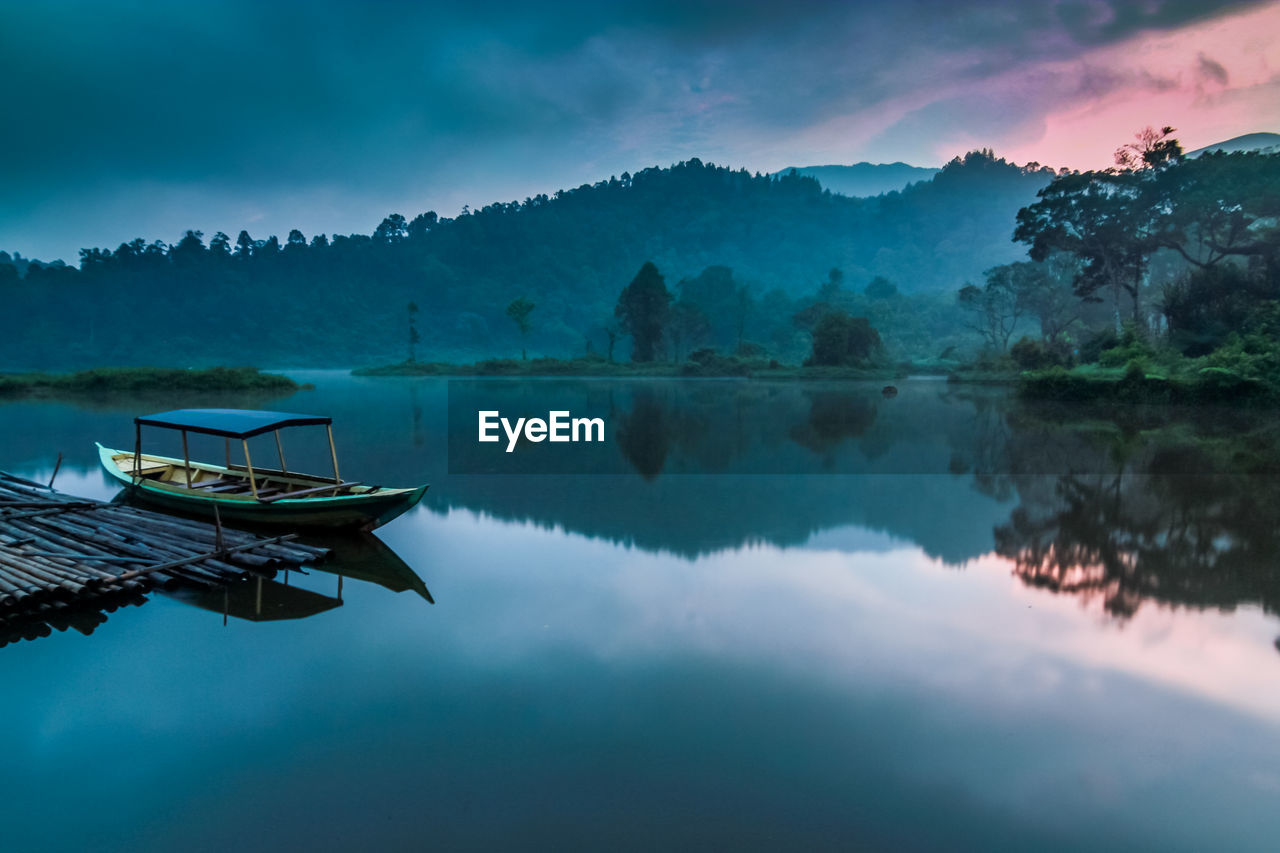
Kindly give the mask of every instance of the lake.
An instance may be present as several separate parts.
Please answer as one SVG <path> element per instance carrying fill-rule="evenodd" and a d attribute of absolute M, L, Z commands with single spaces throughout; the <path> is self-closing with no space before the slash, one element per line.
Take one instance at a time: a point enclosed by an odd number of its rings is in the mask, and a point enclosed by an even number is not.
<path fill-rule="evenodd" d="M 0 647 L 5 702 L 0 710 L 0 795 L 8 850 L 535 849 L 1273 849 L 1280 832 L 1279 494 L 1266 413 L 1031 408 L 1001 390 L 913 378 L 887 398 L 878 384 L 720 381 L 538 380 L 518 383 L 376 378 L 298 371 L 315 388 L 284 397 L 137 397 L 0 403 L 5 449 L 0 469 L 46 481 L 61 451 L 60 490 L 105 499 L 116 491 L 99 469 L 93 442 L 130 447 L 133 415 L 186 405 L 237 406 L 332 414 L 344 476 L 385 485 L 433 484 L 423 505 L 347 549 L 339 570 L 289 574 L 288 585 L 323 595 L 331 606 L 305 618 L 253 621 L 170 594 L 112 612 L 89 636 L 71 631 Z M 472 405 L 485 400 L 510 411 L 558 408 L 601 413 L 609 428 L 604 444 L 476 454 Z M 328 448 L 297 433 L 288 462 L 326 470 Z M 193 454 L 220 458 L 221 446 L 193 441 Z"/>

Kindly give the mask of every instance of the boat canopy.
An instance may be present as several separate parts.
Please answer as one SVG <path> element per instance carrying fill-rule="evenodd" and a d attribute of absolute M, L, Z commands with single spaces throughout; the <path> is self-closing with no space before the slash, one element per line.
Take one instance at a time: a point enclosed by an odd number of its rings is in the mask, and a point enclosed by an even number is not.
<path fill-rule="evenodd" d="M 244 439 L 286 427 L 314 425 L 331 425 L 332 419 L 328 417 L 271 411 L 232 409 L 181 409 L 134 418 L 137 426 L 155 426 L 239 439 Z"/>

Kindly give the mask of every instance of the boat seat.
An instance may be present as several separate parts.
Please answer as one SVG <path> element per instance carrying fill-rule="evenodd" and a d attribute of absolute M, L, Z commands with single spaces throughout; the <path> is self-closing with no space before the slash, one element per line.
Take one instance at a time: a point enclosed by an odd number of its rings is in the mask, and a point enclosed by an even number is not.
<path fill-rule="evenodd" d="M 300 498 L 314 495 L 323 497 L 325 492 L 331 492 L 340 493 L 345 491 L 349 492 L 352 487 L 362 484 L 357 481 L 351 481 L 341 483 L 324 485 L 306 489 L 274 495 L 265 498 L 264 502 L 270 503 L 279 500 Z"/>
<path fill-rule="evenodd" d="M 234 481 L 219 477 L 217 478 L 196 483 L 191 486 L 192 489 L 206 489 L 229 484 Z"/>
<path fill-rule="evenodd" d="M 126 474 L 146 477 L 151 475 L 165 472 L 171 466 L 167 463 L 144 463 L 135 469 L 131 464 L 128 468 L 122 469 Z"/>
<path fill-rule="evenodd" d="M 229 480 L 220 485 L 209 486 L 208 491 L 212 493 L 222 493 L 238 491 L 242 489 L 246 491 L 249 489 L 247 482 L 240 480 Z"/>

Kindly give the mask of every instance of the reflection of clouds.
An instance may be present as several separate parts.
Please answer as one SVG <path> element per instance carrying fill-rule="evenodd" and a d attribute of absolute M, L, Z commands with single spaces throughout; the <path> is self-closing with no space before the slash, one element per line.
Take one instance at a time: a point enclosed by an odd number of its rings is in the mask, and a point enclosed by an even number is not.
<path fill-rule="evenodd" d="M 1025 589 L 999 557 L 985 557 L 958 571 L 947 569 L 910 547 L 882 552 L 798 551 L 759 546 L 724 551 L 689 562 L 523 525 L 499 525 L 471 514 L 453 513 L 448 520 L 426 519 L 395 546 L 402 551 L 429 539 L 440 564 L 482 586 L 483 614 L 458 647 L 478 666 L 509 666 L 513 661 L 539 657 L 567 643 L 585 653 L 615 662 L 670 655 L 706 655 L 804 672 L 809 676 L 857 687 L 867 678 L 900 688 L 924 686 L 959 702 L 1006 707 L 1095 691 L 1097 676 L 1119 675 L 1174 690 L 1280 723 L 1280 681 L 1260 678 L 1280 666 L 1270 642 L 1277 631 L 1274 619 L 1249 606 L 1232 614 L 1145 608 L 1121 628 L 1079 607 L 1076 600 Z M 484 559 L 473 557 L 483 541 Z"/>
<path fill-rule="evenodd" d="M 1273 624 L 1252 610 L 1227 616 L 1145 610 L 1121 630 L 1099 622 L 1071 600 L 1025 589 L 995 557 L 948 570 L 909 546 L 879 551 L 759 546 L 727 550 L 689 561 L 531 525 L 502 523 L 467 511 L 413 513 L 384 529 L 383 539 L 427 579 L 440 605 L 359 583 L 346 586 L 346 606 L 298 623 L 221 625 L 218 617 L 161 600 L 106 625 L 92 638 L 59 635 L 0 654 L 0 674 L 38 700 L 6 703 L 6 760 L 22 768 L 20 793 L 58 788 L 78 801 L 85 760 L 107 767 L 129 788 L 163 791 L 164 816 L 151 815 L 157 799 L 85 797 L 86 821 L 130 827 L 172 823 L 164 849 L 197 830 L 218 838 L 252 824 L 268 836 L 360 809 L 352 791 L 385 793 L 377 809 L 408 794 L 417 799 L 395 819 L 458 803 L 455 783 L 557 798 L 655 773 L 665 787 L 690 772 L 706 772 L 721 792 L 748 766 L 772 803 L 792 778 L 828 796 L 866 784 L 877 807 L 915 809 L 923 796 L 955 801 L 999 832 L 1007 821 L 1113 820 L 1154 848 L 1169 840 L 1205 850 L 1212 836 L 1269 794 L 1277 752 L 1272 734 L 1280 702 L 1263 677 Z M 1265 719 L 1262 725 L 1230 713 L 1239 709 Z M 267 800 L 245 791 L 276 790 Z M 343 805 L 317 813 L 316 802 Z"/>

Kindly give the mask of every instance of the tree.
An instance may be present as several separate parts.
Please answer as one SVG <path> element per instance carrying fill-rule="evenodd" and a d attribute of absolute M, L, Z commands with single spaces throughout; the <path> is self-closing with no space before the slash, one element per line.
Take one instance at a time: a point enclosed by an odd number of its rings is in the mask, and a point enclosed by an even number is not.
<path fill-rule="evenodd" d="M 883 346 L 879 335 L 865 317 L 853 317 L 842 311 L 832 311 L 823 316 L 814 328 L 812 352 L 805 365 L 840 366 L 853 366 L 864 364 L 881 351 Z"/>
<path fill-rule="evenodd" d="M 1158 179 L 1162 214 L 1157 238 L 1161 246 L 1176 251 L 1183 260 L 1195 267 L 1210 268 L 1229 258 L 1259 257 L 1273 262 L 1280 253 L 1280 228 L 1276 224 L 1280 211 L 1280 156 L 1251 152 L 1208 152 L 1196 158 L 1178 162 L 1175 167 L 1163 170 Z"/>
<path fill-rule="evenodd" d="M 633 339 L 632 360 L 636 362 L 652 362 L 667 325 L 672 297 L 658 268 L 650 261 L 646 261 L 630 284 L 621 293 L 615 308 L 615 314 L 625 332 Z"/>
<path fill-rule="evenodd" d="M 1118 321 L 1123 293 L 1130 297 L 1135 325 L 1146 325 L 1141 298 L 1151 256 L 1164 244 L 1162 218 L 1170 204 L 1163 175 L 1183 159 L 1179 141 L 1170 137 L 1174 129 L 1166 126 L 1159 131 L 1148 128 L 1138 133 L 1136 141 L 1122 146 L 1116 153 L 1117 168 L 1061 175 L 1037 194 L 1040 200 L 1018 212 L 1014 241 L 1029 243 L 1032 260 L 1042 261 L 1054 252 L 1069 252 L 1083 262 L 1073 281 L 1077 295 L 1096 302 L 1098 290 L 1110 290 Z"/>
<path fill-rule="evenodd" d="M 404 216 L 394 213 L 384 219 L 374 231 L 373 238 L 376 242 L 388 244 L 398 242 L 408 236 L 408 227 Z"/>
<path fill-rule="evenodd" d="M 524 340 L 531 328 L 530 315 L 536 305 L 523 297 L 519 297 L 507 306 L 506 313 L 518 327 L 522 341 L 522 360 L 527 360 L 527 354 L 523 344 Z"/>
<path fill-rule="evenodd" d="M 1133 171 L 1148 168 L 1160 168 L 1168 164 L 1180 161 L 1183 157 L 1182 148 L 1178 140 L 1171 138 L 1176 129 L 1167 125 L 1158 131 L 1149 126 L 1135 134 L 1135 141 L 1126 144 L 1117 149 L 1114 156 L 1116 165 L 1124 169 Z"/>
<path fill-rule="evenodd" d="M 751 299 L 745 287 L 737 284 L 729 267 L 716 265 L 707 267 L 697 277 L 682 279 L 677 286 L 679 297 L 676 310 L 686 312 L 685 320 L 694 320 L 693 308 L 700 312 L 706 323 L 705 333 L 700 336 L 728 352 L 740 344 Z M 696 345 L 685 333 L 684 337 L 691 348 Z"/>
<path fill-rule="evenodd" d="M 826 303 L 834 303 L 839 297 L 843 288 L 843 281 L 844 275 L 841 269 L 832 267 L 828 273 L 828 280 L 822 284 L 819 290 L 819 301 Z"/>
<path fill-rule="evenodd" d="M 607 339 L 607 359 L 609 363 L 614 363 L 614 352 L 617 340 L 621 332 L 620 325 L 615 321 L 604 323 L 602 329 Z"/>
<path fill-rule="evenodd" d="M 957 304 L 968 314 L 967 326 L 981 334 L 987 347 L 1002 353 L 1007 350 L 1009 339 L 1024 311 L 1024 301 L 1015 282 L 1015 275 L 1010 265 L 993 268 L 987 271 L 985 286 L 980 288 L 969 282 L 958 291 Z"/>
<path fill-rule="evenodd" d="M 182 239 L 169 251 L 169 257 L 175 264 L 188 269 L 199 265 L 206 250 L 202 240 L 203 232 L 196 230 L 186 230 Z"/>
<path fill-rule="evenodd" d="M 668 336 L 672 345 L 671 357 L 676 361 L 682 361 L 686 351 L 692 351 L 706 342 L 711 333 L 711 326 L 706 314 L 701 308 L 689 301 L 682 298 L 674 304 L 669 319 Z"/>
<path fill-rule="evenodd" d="M 1069 328 L 1080 320 L 1085 306 L 1074 292 L 1073 287 L 1077 266 L 1074 257 L 1058 252 L 1042 262 L 1020 262 L 999 266 L 987 271 L 988 279 L 997 278 L 1012 292 L 1019 314 L 1023 313 L 1038 319 L 1042 339 L 1051 345 L 1057 344 L 1060 338 Z"/>
<path fill-rule="evenodd" d="M 230 238 L 225 232 L 218 231 L 211 240 L 209 246 L 210 253 L 216 257 L 223 258 L 230 254 Z"/>
<path fill-rule="evenodd" d="M 236 243 L 235 256 L 241 260 L 248 260 L 253 254 L 255 245 L 253 240 L 246 230 L 241 230 L 238 236 Z"/>
<path fill-rule="evenodd" d="M 416 361 L 416 346 L 420 341 L 420 336 L 416 326 L 416 316 L 419 312 L 419 308 L 416 302 L 410 301 L 407 306 L 408 322 L 408 340 L 409 356 L 408 360 L 411 364 Z"/>
<path fill-rule="evenodd" d="M 407 225 L 407 233 L 410 238 L 418 238 L 427 234 L 431 229 L 435 227 L 438 221 L 438 215 L 433 211 L 429 211 L 418 215 Z"/>
<path fill-rule="evenodd" d="M 868 284 L 864 290 L 864 294 L 870 299 L 879 300 L 884 300 L 891 299 L 899 295 L 898 287 L 890 280 L 882 276 L 875 276 Z"/>

